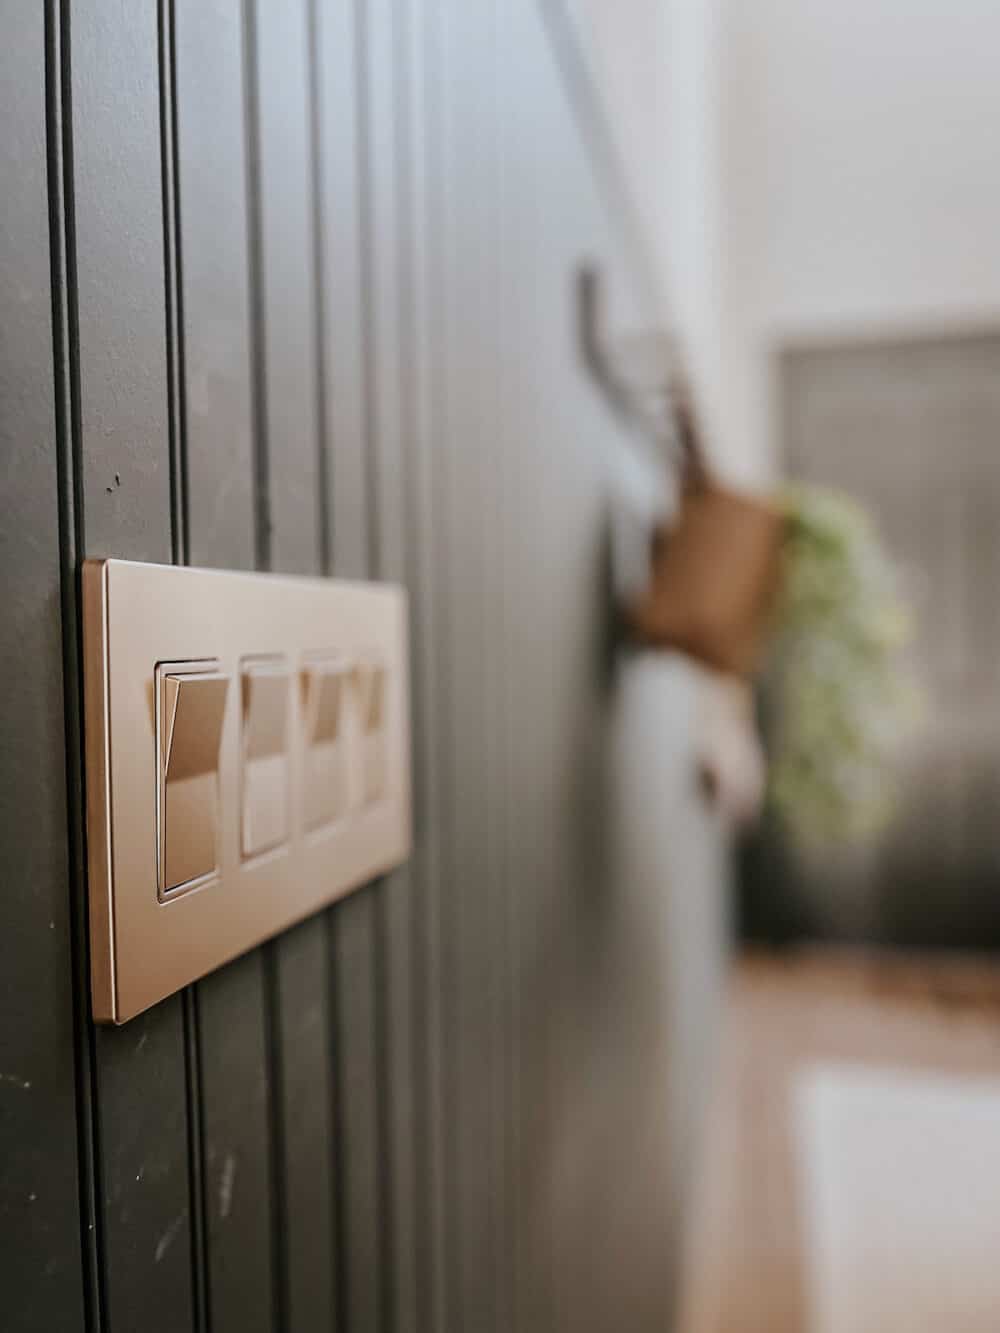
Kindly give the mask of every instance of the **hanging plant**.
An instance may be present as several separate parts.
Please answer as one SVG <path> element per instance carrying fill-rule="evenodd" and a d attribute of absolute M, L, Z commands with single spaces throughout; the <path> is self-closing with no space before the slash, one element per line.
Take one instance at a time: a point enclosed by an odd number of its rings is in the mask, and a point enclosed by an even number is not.
<path fill-rule="evenodd" d="M 881 830 L 892 814 L 896 793 L 896 769 L 900 748 L 919 716 L 918 693 L 905 661 L 905 650 L 912 637 L 911 617 L 901 593 L 898 575 L 865 509 L 846 496 L 817 487 L 795 485 L 781 497 L 786 517 L 783 576 L 776 606 L 773 646 L 766 695 L 773 722 L 767 796 L 769 805 L 795 840 L 812 844 L 861 839 Z"/>
<path fill-rule="evenodd" d="M 658 524 L 651 543 L 649 580 L 623 609 L 623 622 L 633 639 L 644 646 L 676 649 L 718 672 L 746 680 L 757 672 L 765 649 L 769 649 L 764 695 L 771 721 L 766 803 L 795 841 L 816 846 L 865 838 L 885 827 L 895 806 L 900 749 L 919 717 L 918 696 L 904 653 L 913 633 L 896 570 L 864 508 L 843 494 L 813 486 L 789 486 L 774 502 L 740 493 L 717 479 L 707 459 L 687 380 L 676 364 L 658 378 L 656 399 L 664 418 L 646 413 L 630 379 L 623 379 L 607 359 L 594 324 L 594 290 L 583 307 L 588 362 L 615 406 L 661 441 L 667 438 L 677 449 L 681 464 L 680 507 L 672 522 Z"/>

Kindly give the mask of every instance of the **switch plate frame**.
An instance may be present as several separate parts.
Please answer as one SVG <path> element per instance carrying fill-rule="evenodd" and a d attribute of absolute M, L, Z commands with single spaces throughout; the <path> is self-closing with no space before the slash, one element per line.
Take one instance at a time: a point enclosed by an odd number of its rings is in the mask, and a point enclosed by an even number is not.
<path fill-rule="evenodd" d="M 82 572 L 86 791 L 92 1008 L 95 1021 L 120 1023 L 407 859 L 412 844 L 407 606 L 406 591 L 396 585 L 220 571 L 111 560 L 85 561 Z M 155 680 L 157 664 L 214 661 L 232 683 L 239 683 L 240 663 L 254 656 L 288 661 L 288 840 L 248 860 L 242 853 L 241 691 L 229 686 L 219 754 L 219 872 L 192 891 L 163 895 L 158 892 L 158 781 Z M 378 802 L 358 804 L 323 828 L 305 826 L 306 734 L 298 672 L 319 657 L 385 668 L 383 736 L 388 781 Z M 363 772 L 363 747 L 356 746 L 349 759 L 356 774 Z"/>

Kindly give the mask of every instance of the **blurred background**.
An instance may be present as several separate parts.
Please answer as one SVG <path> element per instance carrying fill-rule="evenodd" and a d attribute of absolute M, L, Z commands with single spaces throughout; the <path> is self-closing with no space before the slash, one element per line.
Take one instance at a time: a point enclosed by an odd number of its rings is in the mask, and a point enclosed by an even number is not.
<path fill-rule="evenodd" d="M 733 974 L 722 1088 L 708 1156 L 712 1179 L 687 1329 L 989 1329 L 1000 1319 L 1000 1297 L 987 1256 L 1000 1235 L 1000 1180 L 995 1140 L 1000 1046 L 994 959 L 1000 931 L 997 541 L 1000 426 L 1000 187 L 991 135 L 1000 93 L 990 52 L 1000 16 L 993 4 L 882 0 L 860 5 L 771 0 L 753 5 L 690 2 L 581 4 L 575 8 L 664 304 L 663 321 L 682 329 L 717 468 L 747 486 L 795 481 L 848 493 L 880 532 L 912 630 L 899 664 L 921 699 L 882 779 L 893 787 L 892 810 L 862 837 L 831 837 L 806 846 L 769 814 L 741 843 L 736 901 L 741 952 Z M 781 723 L 764 709 L 765 746 Z"/>

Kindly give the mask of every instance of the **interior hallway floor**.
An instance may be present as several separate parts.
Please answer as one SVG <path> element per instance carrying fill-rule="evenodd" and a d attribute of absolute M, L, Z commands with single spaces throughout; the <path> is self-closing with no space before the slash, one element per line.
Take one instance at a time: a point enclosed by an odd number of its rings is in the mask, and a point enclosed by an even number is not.
<path fill-rule="evenodd" d="M 704 1143 L 704 1166 L 696 1187 L 678 1333 L 986 1333 L 1000 1329 L 1000 962 L 808 950 L 779 955 L 746 955 L 732 976 L 722 1064 Z"/>

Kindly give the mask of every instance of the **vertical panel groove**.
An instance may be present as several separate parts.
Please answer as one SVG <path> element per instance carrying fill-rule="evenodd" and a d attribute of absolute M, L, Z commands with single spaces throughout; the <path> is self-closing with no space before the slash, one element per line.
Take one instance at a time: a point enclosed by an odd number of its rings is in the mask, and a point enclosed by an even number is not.
<path fill-rule="evenodd" d="M 183 304 L 181 257 L 180 180 L 177 133 L 177 92 L 174 0 L 158 0 L 158 41 L 165 310 L 172 561 L 186 565 L 189 555 Z M 196 988 L 187 987 L 181 996 L 188 1145 L 188 1179 L 192 1281 L 193 1330 L 202 1333 L 209 1328 L 207 1232 L 204 1149 L 204 1110 L 202 1094 L 200 1025 Z"/>
<path fill-rule="evenodd" d="M 174 0 L 158 0 L 158 23 L 160 94 L 161 173 L 162 185 L 168 404 L 172 556 L 174 563 L 188 563 L 187 501 L 183 305 L 181 258 L 180 189 L 177 142 L 177 98 Z"/>
<path fill-rule="evenodd" d="M 338 1320 L 340 1327 L 375 1332 L 389 1328 L 392 1262 L 387 1212 L 387 1130 L 385 1096 L 384 941 L 381 918 L 381 882 L 363 888 L 330 911 L 332 1014 L 336 1024 L 333 1050 L 339 1172 L 336 1238 L 338 1261 Z M 354 131 L 350 152 L 335 151 L 340 183 L 350 193 L 327 200 L 331 244 L 337 244 L 336 270 L 356 290 L 343 294 L 359 313 L 353 329 L 338 318 L 332 354 L 341 358 L 340 383 L 344 396 L 332 429 L 341 424 L 346 436 L 333 442 L 349 493 L 333 491 L 344 530 L 333 529 L 338 573 L 371 578 L 380 553 L 377 481 L 375 394 L 372 335 L 371 158 L 367 70 L 369 39 L 366 4 L 351 4 L 349 20 L 340 19 L 334 25 L 342 40 L 350 39 L 350 57 L 327 46 L 327 58 L 342 84 L 329 90 L 330 105 L 341 107 L 338 126 L 325 119 L 328 134 L 343 125 Z M 341 226 L 339 210 L 354 213 L 358 224 Z M 350 367 L 357 382 L 344 383 L 344 367 Z M 359 525 L 350 508 L 364 515 Z"/>
<path fill-rule="evenodd" d="M 431 798 L 425 787 L 422 763 L 430 744 L 425 658 L 433 630 L 429 613 L 431 600 L 424 545 L 430 534 L 421 530 L 428 499 L 424 485 L 428 443 L 425 396 L 427 364 L 422 319 L 425 311 L 417 296 L 425 276 L 423 166 L 417 159 L 425 145 L 423 47 L 414 38 L 424 35 L 409 0 L 396 8 L 393 35 L 393 118 L 397 188 L 397 221 L 395 239 L 399 275 L 398 326 L 402 331 L 399 368 L 401 439 L 402 547 L 411 599 L 412 748 L 416 779 L 413 792 L 415 847 L 405 890 L 412 895 L 409 928 L 410 969 L 408 1002 L 413 1015 L 409 1074 L 412 1084 L 412 1152 L 414 1300 L 412 1315 L 417 1329 L 427 1333 L 438 1326 L 434 1276 L 438 1255 L 438 1213 L 434 1192 L 440 1180 L 432 1113 L 432 1084 L 437 1075 L 436 1012 L 428 991 L 437 973 L 437 952 L 430 934 L 437 926 L 436 886 L 431 883 L 429 838 Z"/>
<path fill-rule="evenodd" d="M 328 469 L 327 540 L 332 571 L 341 577 L 364 578 L 368 567 L 368 504 L 364 482 L 368 463 L 364 414 L 364 310 L 360 299 L 364 277 L 360 260 L 360 175 L 364 168 L 358 124 L 359 3 L 349 0 L 345 5 L 317 5 L 317 50 L 323 74 L 318 81 L 322 174 L 316 179 L 321 206 L 324 354 L 328 389 L 325 422 Z M 371 1053 L 371 905 L 367 890 L 360 890 L 354 900 L 333 905 L 326 914 L 328 1057 L 333 1112 L 330 1190 L 333 1204 L 334 1298 L 336 1327 L 376 1332 L 381 1285 L 378 1251 L 378 1219 L 372 1148 L 377 1128 L 370 1098 Z"/>
<path fill-rule="evenodd" d="M 330 350 L 327 322 L 329 314 L 327 285 L 330 279 L 325 207 L 327 180 L 324 160 L 323 111 L 323 56 L 316 0 L 310 0 L 308 10 L 313 206 L 318 413 L 319 482 L 321 491 L 319 536 L 321 569 L 326 576 L 334 573 L 334 506 L 331 493 L 333 468 L 330 455 L 337 441 L 330 437 L 330 401 L 327 381 Z M 329 907 L 323 917 L 323 927 L 328 964 L 324 1000 L 329 1038 L 328 1071 L 332 1116 L 328 1191 L 333 1229 L 333 1245 L 330 1260 L 334 1270 L 332 1312 L 334 1329 L 347 1328 L 344 1239 L 347 1222 L 344 1193 L 341 1184 L 341 1163 L 343 1150 L 341 1081 L 337 1045 L 339 1021 L 336 977 L 333 962 L 336 950 L 335 907 Z"/>
<path fill-rule="evenodd" d="M 78 366 L 75 442 L 87 516 L 76 535 L 78 557 L 101 555 L 170 560 L 169 427 L 164 282 L 162 167 L 157 7 L 124 6 L 112 11 L 98 0 L 72 0 L 72 41 L 73 198 L 76 322 L 74 337 Z M 191 1327 L 193 1308 L 188 1126 L 182 1005 L 178 996 L 146 1012 L 127 1028 L 91 1025 L 98 1136 L 98 1197 L 102 1223 L 102 1290 L 105 1322 L 113 1327 L 136 1325 L 176 1333 Z"/>
<path fill-rule="evenodd" d="M 88 1333 L 99 1333 L 105 1326 L 106 1301 L 102 1255 L 102 1222 L 97 1203 L 97 1163 L 101 1157 L 95 1078 L 95 1058 L 89 1018 L 89 948 L 84 884 L 83 801 L 81 754 L 82 683 L 79 676 L 80 634 L 77 611 L 77 568 L 82 542 L 83 512 L 79 441 L 79 381 L 73 200 L 71 81 L 68 0 L 47 0 L 45 14 L 46 123 L 58 507 L 69 868 L 67 890 L 70 900 L 74 1048 L 81 1241 L 85 1323 Z"/>
<path fill-rule="evenodd" d="M 190 1214 L 191 1218 L 190 1237 L 193 1280 L 193 1326 L 197 1333 L 204 1333 L 210 1326 L 207 1296 L 207 1233 L 204 1185 L 203 1120 L 200 1031 L 196 987 L 188 986 L 182 994 L 182 1006 L 188 1134 Z"/>
<path fill-rule="evenodd" d="M 423 940 L 417 955 L 424 1014 L 423 1089 L 418 1104 L 424 1149 L 418 1160 L 425 1211 L 424 1226 L 419 1229 L 425 1331 L 442 1329 L 445 1321 L 446 1206 L 444 1192 L 444 1074 L 442 964 L 441 787 L 439 777 L 438 741 L 440 721 L 437 688 L 442 615 L 435 593 L 437 527 L 434 483 L 435 459 L 441 451 L 435 427 L 441 421 L 434 377 L 436 365 L 429 348 L 430 311 L 440 309 L 439 271 L 434 263 L 437 219 L 431 217 L 438 200 L 435 177 L 438 79 L 432 60 L 437 29 L 425 0 L 413 0 L 408 32 L 413 102 L 405 118 L 415 134 L 403 159 L 410 164 L 408 201 L 414 259 L 408 296 L 412 303 L 413 351 L 421 360 L 412 380 L 414 416 L 416 423 L 414 478 L 414 538 L 420 598 L 417 609 L 422 629 L 414 665 L 414 696 L 420 700 L 415 717 L 415 760 L 420 766 L 414 812 L 418 843 L 423 829 L 424 847 L 418 872 L 423 890 L 423 911 L 416 916 Z"/>
<path fill-rule="evenodd" d="M 400 244 L 400 228 L 393 189 L 398 170 L 398 147 L 386 118 L 387 100 L 394 93 L 400 73 L 393 63 L 393 9 L 386 5 L 364 5 L 358 27 L 358 118 L 360 151 L 361 268 L 364 309 L 364 354 L 362 364 L 365 391 L 366 493 L 369 516 L 369 577 L 383 579 L 405 575 L 398 551 L 397 469 L 402 467 L 398 372 L 400 325 L 398 317 L 396 260 Z M 397 919 L 413 887 L 403 871 L 370 885 L 371 1013 L 375 1049 L 372 1073 L 375 1110 L 375 1187 L 380 1224 L 377 1234 L 380 1291 L 376 1320 L 381 1330 L 413 1326 L 412 1298 L 409 1288 L 412 1254 L 408 1211 L 412 1199 L 408 1169 L 413 1147 L 404 1110 L 411 1092 L 411 1076 L 403 1062 L 409 1050 L 410 1015 L 396 1009 L 397 988 L 409 974 L 396 932 Z"/>
<path fill-rule="evenodd" d="M 363 356 L 361 360 L 363 417 L 365 444 L 365 492 L 363 500 L 367 516 L 367 562 L 369 574 L 378 567 L 380 546 L 380 519 L 378 508 L 376 430 L 377 414 L 375 380 L 374 376 L 372 262 L 371 151 L 368 62 L 368 11 L 365 2 L 356 7 L 355 40 L 356 99 L 357 110 L 360 258 Z"/>
<path fill-rule="evenodd" d="M 486 103 L 490 134 L 489 190 L 490 202 L 487 253 L 493 257 L 490 266 L 492 288 L 487 305 L 493 316 L 488 322 L 488 417 L 496 423 L 494 439 L 487 455 L 488 555 L 484 600 L 488 608 L 485 626 L 488 773 L 487 778 L 488 914 L 491 957 L 495 964 L 490 1019 L 493 1071 L 491 1100 L 494 1217 L 492 1225 L 494 1320 L 497 1333 L 512 1333 L 508 1289 L 509 1261 L 509 1227 L 510 1133 L 504 1098 L 509 1081 L 506 1009 L 509 969 L 506 899 L 510 877 L 504 836 L 507 790 L 504 745 L 508 730 L 505 703 L 503 655 L 510 631 L 506 621 L 505 559 L 503 522 L 505 492 L 503 484 L 505 401 L 500 375 L 505 362 L 508 322 L 505 318 L 508 276 L 504 268 L 502 223 L 504 201 L 501 192 L 504 110 L 500 86 L 500 69 L 510 78 L 510 63 L 498 55 L 503 49 L 501 19 L 503 7 L 494 0 L 489 7 L 487 39 L 488 85 Z"/>
<path fill-rule="evenodd" d="M 260 112 L 256 0 L 243 0 L 245 117 L 248 204 L 247 208 L 252 398 L 252 424 L 254 468 L 255 566 L 262 571 L 271 568 L 271 529 L 269 487 L 269 447 L 267 417 L 266 351 L 260 165 Z M 268 1101 L 271 1184 L 271 1250 L 274 1333 L 286 1333 L 288 1307 L 285 1244 L 287 1206 L 284 1173 L 284 1120 L 281 1095 L 280 999 L 277 972 L 276 942 L 270 941 L 261 947 L 264 977 L 264 1015 L 268 1073 Z"/>
<path fill-rule="evenodd" d="M 503 567 L 499 538 L 500 522 L 498 481 L 502 423 L 497 378 L 503 328 L 499 315 L 503 295 L 498 281 L 500 262 L 498 239 L 499 200 L 497 196 L 498 167 L 497 18 L 495 3 L 489 3 L 484 11 L 482 113 L 484 124 L 484 166 L 482 188 L 487 199 L 482 244 L 485 263 L 484 337 L 481 417 L 493 423 L 493 432 L 484 452 L 482 486 L 483 505 L 482 636 L 484 731 L 484 818 L 483 822 L 484 878 L 484 909 L 489 966 L 489 998 L 485 1021 L 489 1050 L 489 1091 L 486 1122 L 489 1139 L 489 1198 L 487 1278 L 490 1291 L 491 1324 L 495 1333 L 509 1333 L 502 1321 L 506 1190 L 503 1149 L 504 1135 L 502 1111 L 504 1082 L 502 1008 L 506 960 L 503 912 L 499 908 L 505 883 L 500 832 L 502 817 L 502 785 L 498 777 L 498 756 L 501 733 L 498 709 L 502 680 L 499 667 L 503 646 L 503 599 L 497 574 Z"/>
<path fill-rule="evenodd" d="M 247 211 L 252 370 L 252 399 L 255 517 L 255 561 L 257 569 L 268 570 L 271 564 L 271 535 L 267 417 L 267 390 L 265 372 L 265 317 L 263 291 L 260 176 L 259 78 L 257 64 L 257 39 L 256 0 L 243 0 L 244 32 L 244 68 L 247 186 L 248 201 Z"/>
<path fill-rule="evenodd" d="M 283 1078 L 281 1039 L 280 985 L 278 981 L 276 943 L 272 941 L 262 946 L 265 988 L 265 1030 L 269 1075 L 269 1104 L 272 1196 L 271 1229 L 274 1314 L 274 1333 L 284 1333 L 288 1325 L 288 1267 L 285 1248 L 287 1229 L 287 1199 L 283 1166 L 285 1157 L 285 1129 L 281 1090 Z"/>
<path fill-rule="evenodd" d="M 327 377 L 329 353 L 327 287 L 329 272 L 324 206 L 326 177 L 323 148 L 321 35 L 316 0 L 308 0 L 311 156 L 315 291 L 315 333 L 317 380 L 317 427 L 319 506 L 319 548 L 321 573 L 332 575 L 334 549 L 331 451 L 336 442 L 328 438 L 329 404 Z M 332 962 L 335 956 L 335 908 L 330 907 L 324 915 L 323 926 L 327 964 L 324 1002 L 329 1036 L 328 1063 L 329 1092 L 332 1111 L 329 1190 L 334 1242 L 330 1259 L 334 1272 L 332 1307 L 333 1329 L 347 1328 L 343 1252 L 343 1237 L 347 1223 L 341 1179 L 342 1134 L 341 1129 L 341 1107 L 342 1093 L 337 1055 L 338 1009 L 335 971 Z"/>
<path fill-rule="evenodd" d="M 169 0 L 173 154 L 173 174 L 164 184 L 165 197 L 173 189 L 176 253 L 172 253 L 178 341 L 176 405 L 181 466 L 176 472 L 184 525 L 183 562 L 245 568 L 253 565 L 255 551 L 252 356 L 249 289 L 246 86 L 242 5 Z M 205 1326 L 221 1333 L 271 1333 L 274 1327 L 271 1143 L 264 959 L 257 949 L 199 982 L 183 1005 L 188 1035 L 189 1121 L 200 1142 L 191 1144 L 202 1171 L 196 1216 L 203 1238 Z"/>
<path fill-rule="evenodd" d="M 244 0 L 244 61 L 246 106 L 249 286 L 251 319 L 255 525 L 255 562 L 258 569 L 269 570 L 271 563 L 271 530 L 269 488 L 269 445 L 267 419 L 266 355 L 261 206 L 258 44 L 256 0 Z M 287 1206 L 284 1172 L 284 1120 L 281 1093 L 283 1071 L 281 1058 L 280 989 L 278 984 L 276 944 L 273 940 L 262 946 L 265 993 L 265 1035 L 268 1065 L 268 1097 L 272 1207 L 271 1212 L 271 1258 L 273 1278 L 273 1316 L 275 1333 L 286 1333 L 288 1308 L 287 1277 L 288 1269 L 285 1248 Z"/>
<path fill-rule="evenodd" d="M 426 0 L 429 11 L 425 52 L 429 76 L 424 83 L 428 94 L 427 139 L 428 216 L 433 216 L 427 260 L 428 307 L 434 310 L 438 332 L 436 352 L 429 369 L 428 402 L 429 435 L 434 441 L 428 484 L 431 507 L 437 518 L 427 537 L 432 548 L 428 555 L 429 585 L 442 593 L 435 600 L 433 656 L 427 674 L 437 680 L 437 697 L 449 700 L 453 684 L 446 647 L 453 634 L 453 608 L 446 592 L 454 548 L 446 499 L 452 482 L 445 430 L 448 418 L 448 343 L 447 260 L 444 233 L 448 215 L 445 160 L 448 126 L 446 95 L 449 72 L 445 55 L 447 22 L 443 0 Z M 454 1142 L 443 1127 L 456 1124 L 457 1104 L 455 1073 L 456 1038 L 453 999 L 455 991 L 455 957 L 448 921 L 454 895 L 454 731 L 452 710 L 444 708 L 436 718 L 437 777 L 436 836 L 437 953 L 440 967 L 433 986 L 439 1047 L 435 1106 L 439 1173 L 439 1252 L 434 1274 L 434 1308 L 443 1333 L 460 1333 L 461 1323 L 455 1299 L 458 1252 L 455 1199 L 456 1183 Z"/>
<path fill-rule="evenodd" d="M 343 1092 L 338 1055 L 337 1035 L 340 1030 L 340 1018 L 335 961 L 336 953 L 336 905 L 327 909 L 324 920 L 327 956 L 330 961 L 327 971 L 326 1002 L 329 1038 L 330 1088 L 333 1118 L 331 1152 L 330 1194 L 334 1233 L 333 1261 L 335 1272 L 335 1280 L 333 1300 L 334 1329 L 341 1332 L 349 1328 L 347 1299 L 346 1230 L 349 1221 L 343 1180 L 342 1165 L 344 1154 L 343 1115 Z"/>
<path fill-rule="evenodd" d="M 266 460 L 267 559 L 269 569 L 304 575 L 316 575 L 321 561 L 323 498 L 319 492 L 321 428 L 315 417 L 319 403 L 316 292 L 315 194 L 321 184 L 314 176 L 309 0 L 286 4 L 260 4 L 254 8 L 251 50 L 255 82 L 258 279 L 262 342 L 259 371 L 267 385 L 265 430 L 258 443 Z M 277 1166 L 276 1225 L 280 1233 L 279 1316 L 288 1333 L 308 1333 L 331 1322 L 334 1293 L 332 1254 L 335 1246 L 329 1193 L 331 1118 L 325 996 L 329 963 L 321 920 L 304 921 L 268 946 L 275 1153 Z"/>
<path fill-rule="evenodd" d="M 374 897 L 372 954 L 373 1023 L 376 1043 L 375 1064 L 375 1099 L 377 1111 L 377 1166 L 376 1183 L 379 1213 L 382 1223 L 379 1229 L 379 1246 L 380 1296 L 378 1310 L 378 1326 L 381 1333 L 390 1333 L 393 1327 L 395 1283 L 395 1262 L 393 1230 L 388 1220 L 392 1214 L 392 1155 L 390 1151 L 389 1104 L 391 1093 L 387 1076 L 388 1054 L 387 1011 L 386 999 L 388 979 L 385 908 L 387 884 L 385 879 L 374 882 L 367 891 Z"/>
<path fill-rule="evenodd" d="M 325 246 L 322 205 L 324 182 L 324 167 L 321 146 L 320 115 L 320 61 L 317 0 L 307 0 L 308 47 L 310 160 L 312 180 L 313 267 L 314 277 L 314 337 L 316 352 L 318 483 L 317 492 L 320 571 L 330 575 L 332 562 L 332 537 L 330 521 L 330 469 L 326 436 L 327 410 L 327 339 L 326 335 Z"/>
<path fill-rule="evenodd" d="M 414 268 L 418 260 L 412 186 L 412 144 L 406 134 L 415 109 L 409 4 L 399 5 L 394 32 L 395 95 L 393 109 L 398 184 L 399 322 L 404 332 L 400 361 L 400 404 L 405 436 L 401 447 L 403 550 L 407 566 L 411 613 L 411 658 L 412 749 L 414 766 L 426 742 L 424 731 L 421 646 L 430 627 L 421 621 L 423 591 L 419 558 L 417 491 L 418 460 L 423 446 L 423 425 L 416 386 L 421 371 L 417 363 L 418 333 L 414 297 Z M 410 1075 L 413 1085 L 413 1208 L 416 1321 L 418 1330 L 430 1329 L 430 1276 L 433 1260 L 433 1240 L 428 1202 L 431 1174 L 429 1169 L 430 1141 L 427 1116 L 429 1051 L 426 995 L 428 971 L 424 918 L 427 894 L 426 864 L 416 844 L 407 889 L 413 897 L 410 916 L 411 963 L 409 1001 L 413 1015 Z M 417 779 L 414 795 L 415 844 L 421 842 L 425 833 Z"/>
<path fill-rule="evenodd" d="M 514 826 L 513 807 L 516 704 L 514 700 L 516 621 L 512 611 L 517 604 L 516 582 L 512 569 L 509 525 L 514 495 L 512 481 L 518 438 L 517 406 L 504 415 L 504 435 L 498 450 L 497 486 L 501 512 L 498 524 L 501 628 L 498 708 L 501 716 L 499 841 L 503 863 L 504 891 L 502 914 L 505 945 L 505 964 L 501 1000 L 503 1015 L 502 1039 L 504 1080 L 501 1094 L 505 1187 L 504 1250 L 502 1257 L 502 1327 L 513 1333 L 522 1327 L 517 1256 L 518 1180 L 518 1091 L 519 1087 L 516 929 L 517 861 L 513 851 Z M 497 154 L 500 286 L 497 305 L 498 327 L 506 331 L 498 360 L 498 401 L 514 404 L 518 402 L 518 387 L 513 365 L 518 336 L 517 288 L 520 275 L 511 234 L 511 197 L 508 193 L 508 175 L 514 130 L 510 117 L 500 114 Z M 500 4 L 496 10 L 499 27 L 495 41 L 494 74 L 499 52 L 517 49 L 516 26 L 507 6 Z M 519 66 L 505 62 L 506 77 L 518 79 Z"/>

